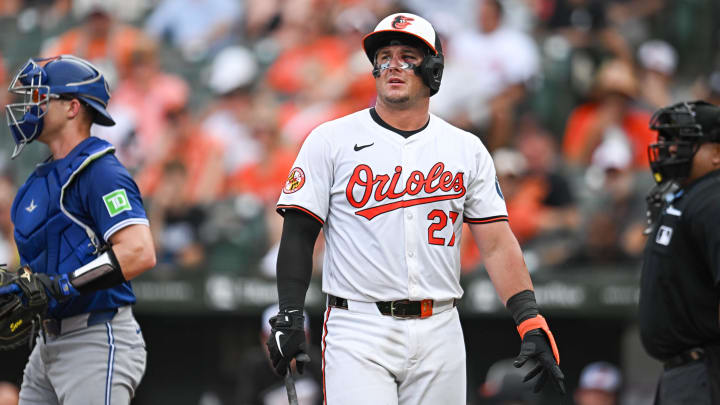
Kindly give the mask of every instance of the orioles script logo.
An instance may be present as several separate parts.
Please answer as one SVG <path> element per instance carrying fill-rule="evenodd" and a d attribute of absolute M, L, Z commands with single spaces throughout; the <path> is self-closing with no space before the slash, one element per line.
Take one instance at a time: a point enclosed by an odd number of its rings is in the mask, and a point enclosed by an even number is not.
<path fill-rule="evenodd" d="M 437 162 L 429 171 L 427 175 L 417 170 L 411 172 L 404 187 L 400 192 L 395 192 L 402 172 L 402 166 L 396 166 L 394 173 L 391 177 L 385 174 L 374 175 L 370 167 L 363 164 L 359 165 L 355 168 L 346 188 L 346 198 L 351 205 L 356 208 L 364 208 L 369 202 L 371 197 L 379 203 L 389 200 L 395 200 L 369 208 L 358 210 L 355 214 L 364 217 L 369 220 L 381 214 L 400 208 L 459 198 L 465 195 L 466 191 L 464 184 L 464 173 L 460 172 L 453 175 L 450 171 L 446 171 L 443 163 Z M 422 191 L 428 194 L 438 194 L 404 200 L 397 200 L 404 196 L 415 196 Z M 358 187 L 361 192 L 361 200 L 356 200 L 353 192 Z M 447 193 L 452 191 L 452 194 L 444 194 L 439 191 Z"/>

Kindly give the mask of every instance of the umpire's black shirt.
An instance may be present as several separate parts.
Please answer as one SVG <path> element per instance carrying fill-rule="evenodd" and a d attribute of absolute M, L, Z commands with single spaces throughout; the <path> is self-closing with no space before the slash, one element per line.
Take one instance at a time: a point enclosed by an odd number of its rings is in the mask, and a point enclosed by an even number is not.
<path fill-rule="evenodd" d="M 675 198 L 660 216 L 655 233 L 649 236 L 644 253 L 639 308 L 639 321 L 641 337 L 644 347 L 651 356 L 661 360 L 668 359 L 685 350 L 711 343 L 720 344 L 720 170 L 709 173 L 675 194 Z"/>

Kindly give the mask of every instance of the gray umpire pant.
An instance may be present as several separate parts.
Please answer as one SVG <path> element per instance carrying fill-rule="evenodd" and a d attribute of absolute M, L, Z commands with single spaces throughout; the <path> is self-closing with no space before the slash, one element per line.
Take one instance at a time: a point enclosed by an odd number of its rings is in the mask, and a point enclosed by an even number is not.
<path fill-rule="evenodd" d="M 62 327 L 71 331 L 61 331 L 60 335 L 54 336 L 41 332 L 25 368 L 20 394 L 20 405 L 125 405 L 129 404 L 144 374 L 146 363 L 146 354 L 145 343 L 139 326 L 132 313 L 130 306 L 120 308 L 112 319 L 88 326 L 88 314 L 82 315 L 63 320 Z"/>
<path fill-rule="evenodd" d="M 714 405 L 718 403 L 713 399 L 712 386 L 717 383 L 712 380 L 712 376 L 708 362 L 701 360 L 688 363 L 684 365 L 666 370 L 662 373 L 656 395 L 655 401 L 655 405 Z"/>

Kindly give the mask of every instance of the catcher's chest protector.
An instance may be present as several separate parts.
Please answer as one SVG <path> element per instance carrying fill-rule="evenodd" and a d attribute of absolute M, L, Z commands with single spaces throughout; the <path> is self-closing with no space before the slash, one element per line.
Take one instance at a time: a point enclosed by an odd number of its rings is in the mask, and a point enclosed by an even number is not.
<path fill-rule="evenodd" d="M 73 180 L 75 176 L 93 160 L 107 153 L 112 152 L 114 148 L 108 143 L 97 138 L 91 138 L 80 145 L 81 151 L 74 150 L 67 158 L 39 166 L 19 191 L 13 203 L 11 214 L 15 229 L 14 234 L 22 264 L 28 264 L 34 272 L 56 274 L 67 273 L 81 266 L 94 256 L 95 247 L 83 226 L 73 221 L 69 216 L 62 212 L 61 203 L 69 213 L 82 212 L 81 207 L 68 206 L 67 194 L 61 202 L 61 190 Z"/>

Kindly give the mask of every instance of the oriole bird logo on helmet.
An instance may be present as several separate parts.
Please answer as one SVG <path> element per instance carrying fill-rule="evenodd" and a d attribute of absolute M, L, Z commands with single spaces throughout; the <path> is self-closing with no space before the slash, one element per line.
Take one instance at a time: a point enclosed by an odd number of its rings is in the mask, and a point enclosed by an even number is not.
<path fill-rule="evenodd" d="M 397 15 L 399 16 L 396 16 L 392 23 L 392 27 L 398 29 L 404 29 L 408 27 L 414 19 L 410 17 L 408 17 L 401 15 Z"/>

